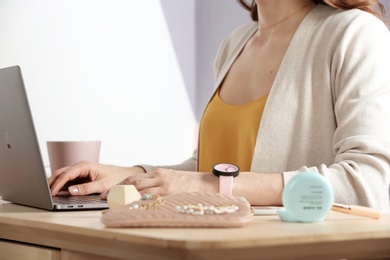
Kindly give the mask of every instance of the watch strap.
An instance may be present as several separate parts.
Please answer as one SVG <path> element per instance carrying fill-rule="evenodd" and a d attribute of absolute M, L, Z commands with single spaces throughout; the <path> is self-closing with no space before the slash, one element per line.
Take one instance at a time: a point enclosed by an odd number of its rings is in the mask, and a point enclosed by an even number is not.
<path fill-rule="evenodd" d="M 233 176 L 224 176 L 220 175 L 219 178 L 219 193 L 223 195 L 232 195 L 233 189 Z"/>

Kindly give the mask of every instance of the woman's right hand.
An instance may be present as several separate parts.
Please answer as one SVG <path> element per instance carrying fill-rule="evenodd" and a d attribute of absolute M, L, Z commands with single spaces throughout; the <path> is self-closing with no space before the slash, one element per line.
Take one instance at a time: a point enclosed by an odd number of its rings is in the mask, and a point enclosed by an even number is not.
<path fill-rule="evenodd" d="M 106 165 L 89 162 L 80 162 L 80 163 L 70 166 L 62 168 L 54 172 L 48 181 L 51 188 L 52 195 L 54 196 L 63 191 L 68 192 L 72 195 L 85 195 L 97 193 L 101 194 L 102 193 L 109 190 L 112 186 L 117 184 L 126 178 L 134 174 L 143 173 L 144 169 L 140 167 L 122 167 L 110 165 Z"/>

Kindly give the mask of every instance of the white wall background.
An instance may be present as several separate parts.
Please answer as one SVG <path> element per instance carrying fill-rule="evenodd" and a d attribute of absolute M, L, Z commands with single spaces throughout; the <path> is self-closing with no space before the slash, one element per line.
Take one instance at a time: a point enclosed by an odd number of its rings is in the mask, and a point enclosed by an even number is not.
<path fill-rule="evenodd" d="M 208 83 L 201 86 L 209 94 L 213 88 L 212 70 L 208 74 L 198 73 L 197 68 L 204 66 L 211 68 L 216 50 L 223 36 L 234 27 L 228 10 L 233 7 L 245 14 L 234 1 L 206 0 L 145 0 L 139 1 L 116 0 L 0 0 L 0 67 L 21 65 L 45 164 L 49 165 L 45 141 L 50 140 L 80 140 L 97 139 L 102 140 L 101 163 L 132 165 L 138 163 L 163 164 L 175 164 L 190 156 L 196 143 L 196 116 L 199 112 L 197 96 L 198 76 Z M 226 11 L 226 21 L 213 21 L 215 13 L 220 18 Z M 199 47 L 201 41 L 206 41 L 206 47 Z M 213 22 L 209 29 L 204 21 Z M 219 36 L 205 39 L 208 34 Z M 205 8 L 210 11 L 202 13 Z"/>
<path fill-rule="evenodd" d="M 159 1 L 140 1 L 64 0 L 60 1 L 44 0 L 0 0 L 0 68 L 16 64 L 21 66 L 31 105 L 44 158 L 47 163 L 45 140 L 72 140 L 99 139 L 103 141 L 101 162 L 125 165 L 146 162 L 154 164 L 165 163 L 176 163 L 190 156 L 193 148 L 194 128 L 196 124 L 174 51 L 165 20 Z"/>

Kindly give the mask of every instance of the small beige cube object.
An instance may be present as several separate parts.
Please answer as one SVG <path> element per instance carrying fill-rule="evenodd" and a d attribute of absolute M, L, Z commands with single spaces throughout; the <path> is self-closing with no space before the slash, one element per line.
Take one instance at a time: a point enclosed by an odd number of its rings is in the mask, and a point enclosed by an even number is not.
<path fill-rule="evenodd" d="M 107 201 L 109 209 L 111 209 L 119 207 L 133 202 L 140 199 L 142 197 L 141 196 L 137 190 L 133 185 L 114 185 L 110 190 L 107 197 Z"/>

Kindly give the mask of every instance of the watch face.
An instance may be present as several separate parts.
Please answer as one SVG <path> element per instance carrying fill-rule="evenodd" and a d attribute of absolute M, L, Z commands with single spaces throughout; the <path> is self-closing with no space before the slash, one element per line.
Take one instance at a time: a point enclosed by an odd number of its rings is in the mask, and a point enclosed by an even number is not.
<path fill-rule="evenodd" d="M 238 176 L 239 172 L 239 167 L 233 164 L 225 163 L 215 164 L 212 171 L 214 175 L 218 176 L 222 175 L 223 176 L 231 176 L 235 177 Z"/>
<path fill-rule="evenodd" d="M 238 167 L 236 165 L 224 163 L 222 164 L 218 164 L 214 166 L 214 170 L 215 169 L 222 172 L 234 172 L 238 171 Z"/>

